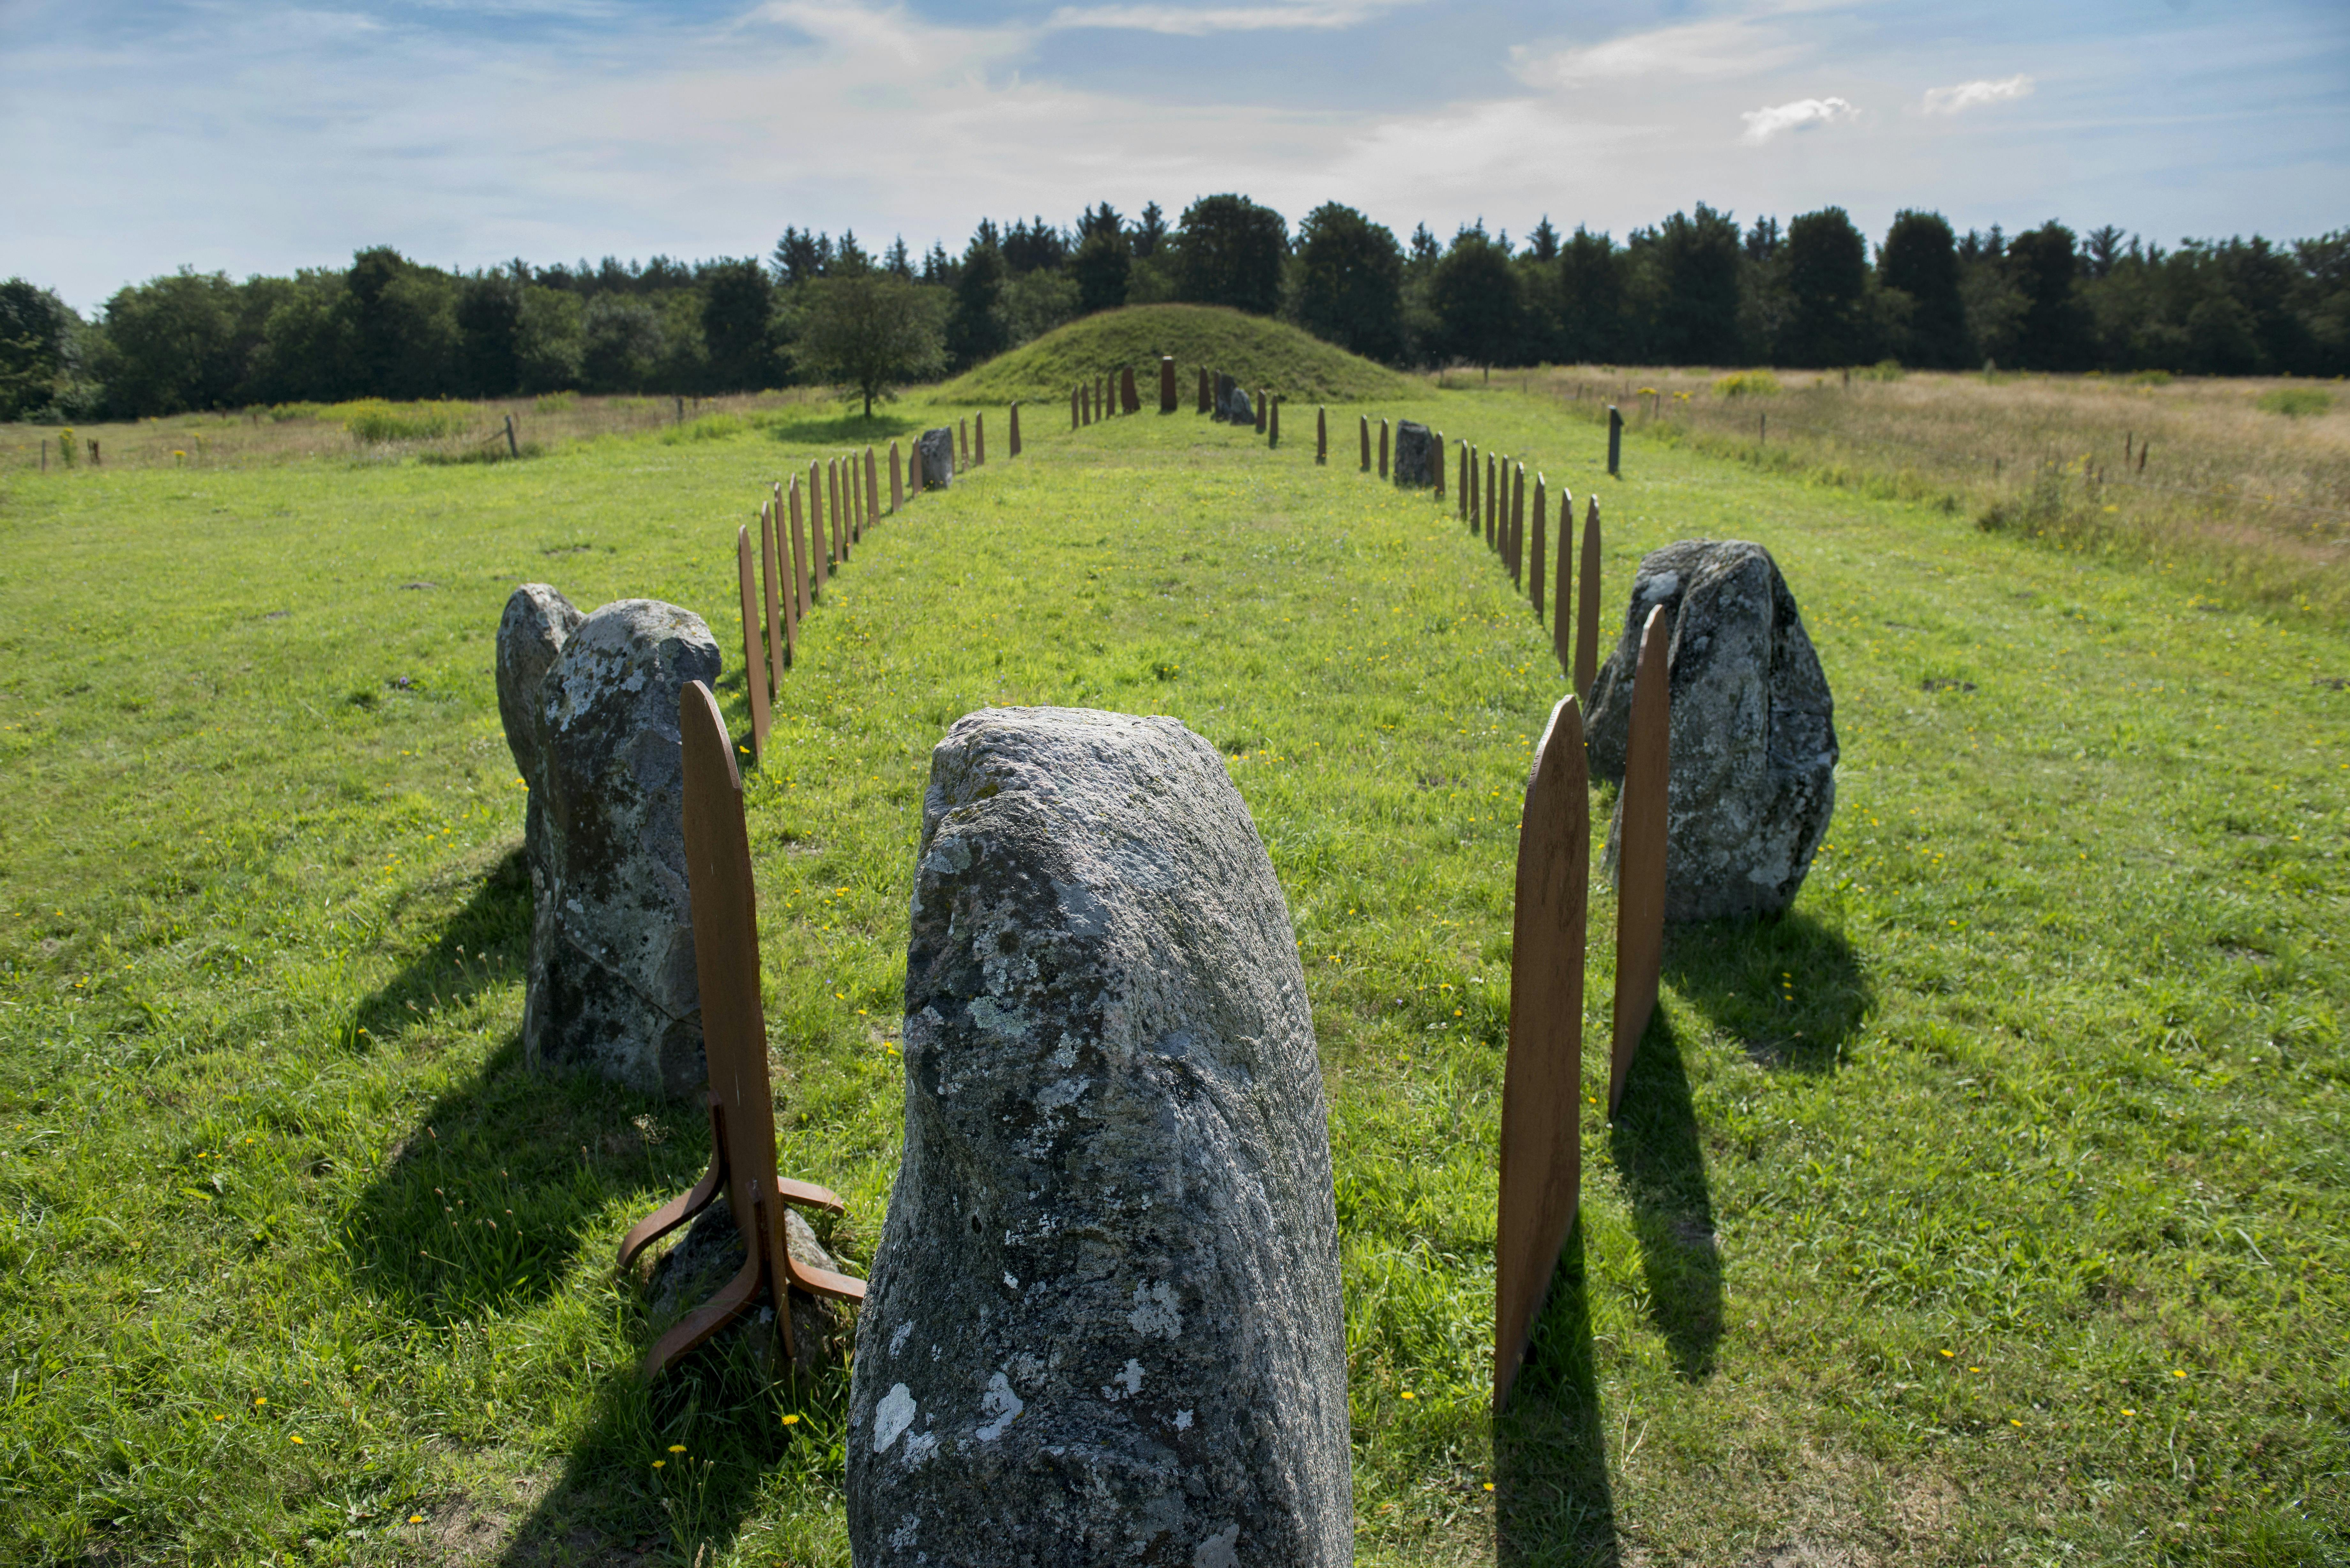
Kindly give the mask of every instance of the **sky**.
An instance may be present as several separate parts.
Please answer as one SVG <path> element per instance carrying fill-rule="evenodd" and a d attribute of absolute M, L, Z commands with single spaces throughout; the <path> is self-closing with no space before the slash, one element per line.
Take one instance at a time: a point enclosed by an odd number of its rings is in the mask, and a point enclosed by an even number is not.
<path fill-rule="evenodd" d="M 1423 221 L 1441 238 L 1476 220 L 1520 239 L 1541 219 L 1623 234 L 1701 200 L 1744 221 L 1841 205 L 1874 236 L 1904 207 L 1938 209 L 1959 227 L 2116 224 L 2156 243 L 2256 232 L 2288 239 L 2350 227 L 2350 4 L 2334 0 L 1983 0 L 1965 5 L 1880 0 L 1547 4 L 1513 0 L 348 0 L 317 4 L 184 0 L 0 0 L 0 275 L 24 275 L 88 312 L 121 286 L 183 266 L 236 275 L 339 265 L 372 244 L 453 268 L 589 257 L 766 255 L 785 224 L 959 250 L 980 217 L 1043 216 L 1063 225 L 1100 200 L 1130 215 L 1155 199 L 1172 219 L 1196 196 L 1237 190 L 1296 220 L 1326 200 L 1355 205 L 1404 236 Z"/>

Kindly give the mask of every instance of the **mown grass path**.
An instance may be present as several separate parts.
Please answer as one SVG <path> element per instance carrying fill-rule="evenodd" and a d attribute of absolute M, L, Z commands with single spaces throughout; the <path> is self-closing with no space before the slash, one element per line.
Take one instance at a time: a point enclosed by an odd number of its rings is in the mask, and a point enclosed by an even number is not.
<path fill-rule="evenodd" d="M 1517 795 L 1557 678 L 1546 639 L 1451 513 L 1352 472 L 1352 410 L 1333 410 L 1334 467 L 1314 467 L 1307 410 L 1281 451 L 1185 413 L 1086 430 L 1031 410 L 1028 452 L 884 522 L 827 594 L 748 791 L 785 1164 L 847 1195 L 836 1248 L 865 1265 L 894 1169 L 904 908 L 930 747 L 956 715 L 988 702 L 1057 702 L 1175 714 L 1224 750 L 1291 899 L 1332 1096 L 1365 1562 L 1738 1561 L 1788 1542 L 1866 1559 L 2320 1563 L 2344 1552 L 2350 1449 L 2350 1143 L 2345 1125 L 2350 692 L 2350 638 L 2202 608 L 2162 576 L 1985 537 L 1942 515 L 1632 444 L 1625 481 L 1601 479 L 1593 429 L 1515 395 L 1430 394 L 1430 421 L 1604 495 L 1612 618 L 1640 553 L 1676 537 L 1746 536 L 1773 550 L 1802 604 L 1836 697 L 1844 760 L 1831 841 L 1790 919 L 1673 934 L 1662 1013 L 1616 1130 L 1586 1107 L 1585 1209 L 1516 1418 L 1488 1420 L 1492 1174 Z M 731 538 L 764 482 L 856 432 L 789 422 L 720 440 L 611 440 L 522 464 L 35 475 L 0 491 L 0 1552 L 21 1560 L 602 1561 L 638 1542 L 719 1563 L 841 1563 L 839 1385 L 768 1388 L 723 1357 L 648 1396 L 629 1374 L 650 1327 L 610 1248 L 632 1218 L 693 1178 L 707 1151 L 696 1114 L 520 1068 L 521 800 L 496 719 L 490 642 L 513 583 L 551 580 L 581 605 L 658 596 L 709 618 L 742 719 Z M 1611 903 L 1595 887 L 1587 1074 L 1602 1084 Z"/>

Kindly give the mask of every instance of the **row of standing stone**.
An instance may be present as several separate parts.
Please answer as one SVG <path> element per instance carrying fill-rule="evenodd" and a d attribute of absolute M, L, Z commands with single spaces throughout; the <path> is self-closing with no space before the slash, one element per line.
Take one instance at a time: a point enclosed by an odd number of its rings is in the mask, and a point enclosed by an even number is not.
<path fill-rule="evenodd" d="M 956 476 L 987 462 L 984 413 L 925 431 L 916 441 L 910 462 L 894 439 L 888 450 L 888 502 L 881 502 L 880 459 L 875 447 L 809 464 L 804 485 L 797 473 L 774 483 L 757 514 L 758 543 L 754 550 L 751 524 L 738 527 L 737 552 L 745 676 L 755 752 L 764 754 L 772 718 L 772 698 L 797 654 L 801 624 L 821 603 L 826 584 L 846 566 L 869 529 L 927 490 L 946 490 Z M 1022 449 L 1018 404 L 1008 409 L 1009 453 L 1016 458 Z"/>

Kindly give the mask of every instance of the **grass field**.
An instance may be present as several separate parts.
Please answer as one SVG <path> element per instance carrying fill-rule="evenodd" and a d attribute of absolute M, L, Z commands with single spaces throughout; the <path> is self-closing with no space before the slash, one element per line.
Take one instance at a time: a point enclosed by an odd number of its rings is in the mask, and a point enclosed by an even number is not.
<path fill-rule="evenodd" d="M 1844 764 L 1830 844 L 1789 919 L 1673 933 L 1662 1009 L 1617 1127 L 1587 1107 L 1584 1211 L 1514 1416 L 1489 1420 L 1492 1194 L 1517 794 L 1558 676 L 1491 557 L 1427 501 L 1192 415 L 1030 431 L 1030 450 L 880 524 L 808 625 L 765 763 L 746 775 L 785 1165 L 847 1196 L 834 1247 L 866 1266 L 895 1162 L 904 909 L 929 750 L 956 714 L 987 702 L 1064 702 L 1175 714 L 1224 750 L 1284 884 L 1306 964 L 1332 1105 L 1365 1563 L 2334 1563 L 2350 1553 L 2350 1047 L 2345 1047 L 2350 638 L 2310 620 L 2216 607 L 2172 573 L 2040 549 L 1939 510 L 1633 439 L 1623 481 L 1601 478 L 1595 432 L 1552 400 L 1500 391 L 1423 393 L 1392 406 L 1603 494 L 1614 615 L 1639 553 L 1679 536 L 1756 538 L 1786 569 L 1836 693 Z M 519 1066 L 522 803 L 496 719 L 490 642 L 512 585 L 550 580 L 584 606 L 644 594 L 698 608 L 734 650 L 733 535 L 765 481 L 846 441 L 918 429 L 913 404 L 868 430 L 814 408 L 704 438 L 614 437 L 485 467 L 307 462 L 203 473 L 126 470 L 0 478 L 0 752 L 13 802 L 0 836 L 0 1554 L 19 1562 L 619 1562 L 842 1563 L 840 1376 L 773 1388 L 720 1359 L 647 1392 L 630 1374 L 652 1327 L 610 1251 L 631 1220 L 696 1175 L 707 1150 L 696 1113 Z M 1602 1083 L 1612 903 L 1595 887 L 1587 1077 Z"/>

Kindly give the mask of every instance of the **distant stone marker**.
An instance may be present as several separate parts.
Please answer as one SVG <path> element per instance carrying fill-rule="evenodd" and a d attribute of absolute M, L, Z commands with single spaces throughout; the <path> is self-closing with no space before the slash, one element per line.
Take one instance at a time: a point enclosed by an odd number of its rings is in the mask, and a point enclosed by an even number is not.
<path fill-rule="evenodd" d="M 1509 1030 L 1499 1146 L 1493 1406 L 1504 1405 L 1520 1367 L 1579 1204 L 1582 1022 L 1586 940 L 1589 805 L 1578 705 L 1571 695 L 1555 705 L 1539 744 L 1523 801 L 1515 878 Z"/>
<path fill-rule="evenodd" d="M 1120 368 L 1119 395 L 1123 412 L 1128 415 L 1139 415 L 1141 407 L 1135 376 L 1131 365 Z"/>
<path fill-rule="evenodd" d="M 1277 449 L 1280 437 L 1280 417 L 1281 400 L 1277 398 L 1269 398 L 1270 407 L 1267 416 L 1267 441 L 1269 449 Z"/>
<path fill-rule="evenodd" d="M 770 716 L 765 658 L 762 646 L 761 625 L 757 597 L 756 569 L 748 526 L 738 526 L 738 558 L 746 695 L 752 717 L 754 751 L 763 757 Z"/>
<path fill-rule="evenodd" d="M 958 438 L 957 448 L 959 457 L 958 471 L 967 472 L 972 466 L 968 421 L 959 419 L 956 427 Z"/>
<path fill-rule="evenodd" d="M 867 499 L 867 520 L 868 527 L 879 521 L 882 514 L 880 506 L 877 452 L 869 442 L 864 455 L 865 493 Z"/>
<path fill-rule="evenodd" d="M 798 617 L 805 621 L 815 601 L 813 580 L 815 569 L 808 536 L 804 533 L 802 489 L 798 476 L 794 474 L 789 488 L 791 551 L 795 570 L 795 595 Z"/>
<path fill-rule="evenodd" d="M 686 899 L 681 815 L 677 696 L 689 681 L 714 682 L 722 668 L 718 647 L 702 618 L 675 606 L 644 599 L 617 601 L 560 630 L 577 612 L 552 589 L 528 584 L 511 598 L 497 638 L 501 714 L 514 709 L 525 722 L 508 736 L 543 829 L 531 861 L 533 919 L 521 1036 L 525 1062 L 536 1068 L 584 1068 L 644 1093 L 691 1094 L 704 1083 L 701 1006 L 693 977 L 694 932 Z"/>
<path fill-rule="evenodd" d="M 905 1141 L 861 1320 L 846 1426 L 847 1524 L 855 1559 L 986 1568 L 1151 1560 L 1174 1566 L 1338 1568 L 1353 1560 L 1347 1351 L 1326 1110 L 1307 996 L 1287 909 L 1260 836 L 1215 748 L 1172 720 L 1059 709 L 995 709 L 966 715 L 934 751 L 916 863 L 905 990 Z"/>
<path fill-rule="evenodd" d="M 1389 423 L 1383 416 L 1378 424 L 1378 475 L 1383 482 L 1389 477 Z"/>
<path fill-rule="evenodd" d="M 954 468 L 954 433 L 950 428 L 939 427 L 926 431 L 917 441 L 916 454 L 920 468 L 922 489 L 947 489 L 951 484 Z"/>
<path fill-rule="evenodd" d="M 788 1362 L 798 1362 L 789 1293 L 794 1290 L 854 1302 L 864 1297 L 864 1282 L 830 1271 L 809 1268 L 793 1256 L 785 1237 L 784 1206 L 789 1202 L 840 1213 L 841 1200 L 827 1189 L 778 1176 L 759 974 L 754 890 L 738 774 L 717 707 L 706 685 L 695 680 L 680 694 L 682 865 L 695 940 L 693 957 L 707 1053 L 712 1155 L 705 1178 L 632 1228 L 619 1248 L 618 1264 L 624 1272 L 650 1243 L 712 1205 L 723 1192 L 743 1242 L 744 1265 L 716 1296 L 672 1326 L 646 1355 L 642 1372 L 652 1377 L 747 1311 L 764 1289 Z"/>
<path fill-rule="evenodd" d="M 973 440 L 973 466 L 983 466 L 986 461 L 984 434 L 983 411 L 972 416 Z"/>
<path fill-rule="evenodd" d="M 1624 423 L 1620 411 L 1615 405 L 1609 405 L 1607 409 L 1607 427 L 1608 436 L 1607 471 L 1611 477 L 1619 474 L 1621 435 Z"/>
<path fill-rule="evenodd" d="M 1163 416 L 1176 413 L 1178 407 L 1178 400 L 1175 361 L 1171 356 L 1160 356 L 1159 368 L 1160 412 Z"/>
<path fill-rule="evenodd" d="M 1670 639 L 1671 809 L 1669 824 L 1670 877 L 1664 892 L 1664 918 L 1674 921 L 1777 916 L 1793 906 L 1832 816 L 1838 752 L 1831 694 L 1793 596 L 1766 549 L 1745 541 L 1683 541 L 1648 555 L 1636 574 L 1624 638 L 1593 682 L 1590 767 L 1602 779 L 1630 775 L 1627 721 L 1637 725 L 1641 688 L 1632 675 L 1631 621 L 1661 613 Z"/>
<path fill-rule="evenodd" d="M 1007 415 L 1008 422 L 1008 457 L 1015 459 L 1022 453 L 1022 443 L 1019 421 L 1020 404 L 1015 400 L 1009 407 Z"/>
<path fill-rule="evenodd" d="M 1571 491 L 1562 486 L 1558 508 L 1558 523 L 1551 623 L 1553 647 L 1563 674 L 1573 691 L 1573 645 L 1575 620 L 1575 600 L 1572 594 L 1574 543 L 1574 500 Z"/>
<path fill-rule="evenodd" d="M 1367 414 L 1358 416 L 1359 455 L 1360 472 L 1367 473 L 1371 472 L 1372 459 L 1370 431 Z"/>
<path fill-rule="evenodd" d="M 1522 577 L 1523 558 L 1526 500 L 1524 465 L 1521 462 L 1512 464 L 1512 480 L 1509 532 L 1509 566 L 1513 587 L 1523 588 Z"/>
<path fill-rule="evenodd" d="M 889 446 L 890 505 L 892 514 L 902 511 L 905 496 L 901 454 L 898 441 L 893 438 Z M 1016 449 L 1016 414 L 1014 444 Z"/>
<path fill-rule="evenodd" d="M 1328 443 L 1326 408 L 1317 404 L 1316 465 L 1326 465 Z"/>
<path fill-rule="evenodd" d="M 1658 1001 L 1666 894 L 1670 710 L 1666 654 L 1672 629 L 1662 605 L 1650 609 L 1639 640 L 1638 671 L 1633 686 L 1626 767 L 1608 848 L 1617 888 L 1617 929 L 1609 1099 L 1609 1116 L 1616 1112 L 1639 1042 Z"/>
<path fill-rule="evenodd" d="M 1270 395 L 1266 389 L 1259 388 L 1256 396 L 1254 412 L 1254 428 L 1257 434 L 1266 433 Z"/>
<path fill-rule="evenodd" d="M 1434 484 L 1440 496 L 1443 459 L 1440 440 L 1425 425 L 1410 421 L 1401 421 L 1396 427 L 1393 460 L 1393 480 L 1399 487 L 1425 488 Z"/>
<path fill-rule="evenodd" d="M 826 515 L 821 465 L 813 458 L 810 462 L 807 484 L 808 527 L 812 550 L 812 597 L 820 597 L 820 589 L 828 579 L 832 572 L 833 548 Z"/>
<path fill-rule="evenodd" d="M 1494 454 L 1487 453 L 1485 457 L 1484 489 L 1484 525 L 1485 542 L 1489 549 L 1498 549 L 1497 526 L 1498 513 L 1496 497 L 1497 483 L 1497 462 Z"/>
<path fill-rule="evenodd" d="M 1473 459 L 1471 445 L 1464 440 L 1459 443 L 1458 460 L 1459 472 L 1455 486 L 1458 514 L 1465 521 L 1472 534 L 1475 526 L 1471 511 L 1474 489 L 1473 477 Z"/>
<path fill-rule="evenodd" d="M 1254 410 L 1248 394 L 1241 389 L 1234 379 L 1220 372 L 1215 379 L 1215 407 L 1212 418 L 1220 421 L 1241 425 L 1252 425 L 1254 421 Z"/>

